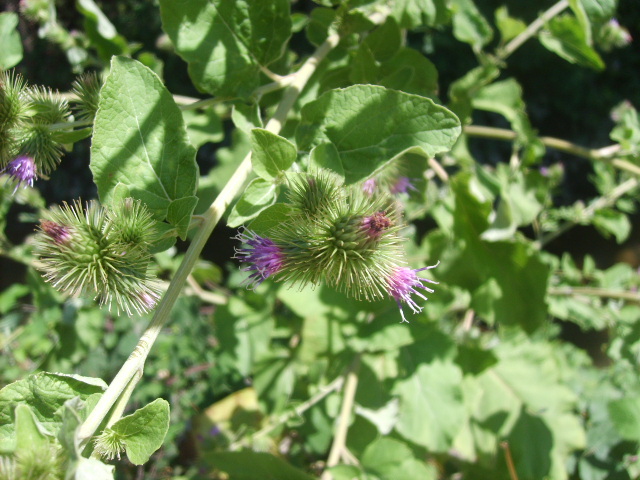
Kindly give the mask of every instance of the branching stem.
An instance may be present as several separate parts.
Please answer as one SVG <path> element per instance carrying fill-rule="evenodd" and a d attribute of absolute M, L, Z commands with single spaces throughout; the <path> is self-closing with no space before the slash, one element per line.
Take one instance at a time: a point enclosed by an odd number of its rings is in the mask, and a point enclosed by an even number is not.
<path fill-rule="evenodd" d="M 542 14 L 535 20 L 522 32 L 514 38 L 502 49 L 498 52 L 498 56 L 501 60 L 505 60 L 507 58 L 518 48 L 529 39 L 538 33 L 541 28 L 551 19 L 569 7 L 569 0 L 562 0 L 555 4 Z"/>
<path fill-rule="evenodd" d="M 196 232 L 183 260 L 175 274 L 168 289 L 158 305 L 149 325 L 132 353 L 116 375 L 94 409 L 79 429 L 78 436 L 83 445 L 89 440 L 136 373 L 142 370 L 146 359 L 152 346 L 169 317 L 171 311 L 187 279 L 211 233 L 232 201 L 241 189 L 251 171 L 251 152 L 244 159 L 213 203 L 203 215 L 202 224 Z M 339 34 L 332 34 L 325 41 L 295 74 L 295 78 L 288 87 L 274 115 L 266 125 L 266 129 L 277 134 L 283 125 L 290 110 L 319 63 L 339 42 Z"/>

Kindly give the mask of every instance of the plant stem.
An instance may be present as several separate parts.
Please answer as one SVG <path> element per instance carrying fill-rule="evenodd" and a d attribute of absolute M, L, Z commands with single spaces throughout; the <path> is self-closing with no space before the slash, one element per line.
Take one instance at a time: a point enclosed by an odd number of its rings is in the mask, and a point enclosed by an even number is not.
<path fill-rule="evenodd" d="M 616 144 L 596 149 L 589 149 L 575 144 L 566 140 L 548 136 L 538 138 L 547 147 L 583 158 L 593 160 L 609 161 L 616 169 L 627 171 L 632 174 L 640 176 L 640 167 L 628 161 L 621 159 L 611 157 L 620 151 L 620 146 Z M 517 137 L 517 132 L 507 129 L 475 125 L 469 125 L 464 127 L 464 133 L 470 136 L 495 139 L 507 141 L 514 141 Z"/>
<path fill-rule="evenodd" d="M 351 418 L 358 382 L 358 372 L 360 364 L 360 356 L 358 353 L 350 367 L 346 377 L 342 403 L 335 435 L 326 464 L 327 469 L 338 464 L 343 451 L 345 449 L 348 430 Z M 332 480 L 332 474 L 325 469 L 320 480 Z"/>
<path fill-rule="evenodd" d="M 88 441 L 135 374 L 143 369 L 144 363 L 152 346 L 169 317 L 171 311 L 189 275 L 210 235 L 222 216 L 224 212 L 241 189 L 251 171 L 251 151 L 244 159 L 213 203 L 204 214 L 201 227 L 197 230 L 181 264 L 175 274 L 167 291 L 160 301 L 149 325 L 132 353 L 116 375 L 94 409 L 80 427 L 77 434 L 83 445 Z M 274 115 L 267 124 L 266 129 L 277 134 L 284 123 L 288 113 L 319 63 L 338 43 L 340 39 L 338 34 L 332 34 L 325 41 L 295 74 L 295 78 L 287 89 Z"/>
<path fill-rule="evenodd" d="M 302 416 L 302 414 L 322 400 L 330 394 L 341 388 L 344 382 L 344 377 L 338 377 L 328 385 L 320 390 L 317 394 L 295 408 L 283 414 L 276 419 L 274 421 L 251 436 L 251 440 L 259 439 L 267 435 L 284 423 L 296 416 Z M 236 442 L 230 445 L 229 450 L 235 450 L 244 444 L 241 442 Z"/>
<path fill-rule="evenodd" d="M 499 59 L 504 60 L 509 57 L 512 53 L 531 37 L 537 34 L 544 24 L 570 6 L 568 0 L 561 0 L 546 11 L 535 20 L 522 32 L 514 38 L 503 48 L 499 51 L 497 55 Z"/>
<path fill-rule="evenodd" d="M 587 219 L 591 218 L 598 210 L 612 205 L 622 196 L 640 185 L 640 180 L 635 178 L 631 178 L 619 185 L 606 195 L 599 198 L 583 209 L 582 218 Z M 541 248 L 552 240 L 561 235 L 579 223 L 578 221 L 571 221 L 563 225 L 534 242 L 535 248 Z"/>
<path fill-rule="evenodd" d="M 561 287 L 548 288 L 547 293 L 551 295 L 562 296 L 592 296 L 604 298 L 618 299 L 626 301 L 640 304 L 640 294 L 636 292 L 626 291 L 613 291 L 605 288 L 589 287 L 581 287 L 561 286 Z"/>

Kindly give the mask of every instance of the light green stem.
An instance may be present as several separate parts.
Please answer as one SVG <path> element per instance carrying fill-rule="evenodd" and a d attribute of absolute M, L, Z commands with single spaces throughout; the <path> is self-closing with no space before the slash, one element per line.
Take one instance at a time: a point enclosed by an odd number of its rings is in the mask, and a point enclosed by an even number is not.
<path fill-rule="evenodd" d="M 78 432 L 79 439 L 84 445 L 88 441 L 136 373 L 142 370 L 147 356 L 165 323 L 189 275 L 210 235 L 231 202 L 241 189 L 251 171 L 251 152 L 244 159 L 229 181 L 203 216 L 201 226 L 197 231 L 167 291 L 161 300 L 148 327 L 130 356 L 120 369 L 92 412 L 81 426 Z M 338 34 L 332 34 L 325 41 L 295 74 L 295 78 L 288 87 L 274 115 L 267 124 L 266 129 L 277 135 L 285 121 L 288 113 L 319 63 L 340 40 Z"/>
<path fill-rule="evenodd" d="M 538 33 L 547 22 L 554 17 L 570 6 L 568 0 L 562 0 L 555 4 L 542 14 L 535 20 L 522 32 L 510 41 L 504 48 L 499 51 L 497 55 L 499 59 L 504 60 L 508 57 L 518 48 L 529 39 Z"/>
<path fill-rule="evenodd" d="M 347 374 L 343 394 L 342 403 L 335 434 L 326 464 L 327 469 L 337 465 L 344 452 L 346 445 L 347 435 L 353 409 L 358 382 L 358 375 L 360 364 L 360 355 L 358 354 L 351 365 Z M 326 469 L 321 476 L 321 480 L 332 480 L 333 476 Z"/>
<path fill-rule="evenodd" d="M 559 287 L 552 287 L 547 290 L 548 294 L 556 296 L 590 296 L 623 300 L 629 302 L 640 304 L 640 294 L 636 292 L 626 291 L 616 291 L 604 288 L 592 287 L 580 287 L 563 286 Z"/>

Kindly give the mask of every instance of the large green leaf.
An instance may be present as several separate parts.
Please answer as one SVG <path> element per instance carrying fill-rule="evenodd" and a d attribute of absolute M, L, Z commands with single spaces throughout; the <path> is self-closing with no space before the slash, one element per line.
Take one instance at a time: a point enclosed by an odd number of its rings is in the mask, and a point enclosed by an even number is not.
<path fill-rule="evenodd" d="M 460 123 L 456 116 L 444 107 L 437 105 L 430 99 L 373 85 L 356 85 L 348 88 L 328 91 L 316 100 L 305 105 L 302 110 L 302 120 L 296 132 L 296 138 L 299 150 L 308 152 L 319 144 L 329 142 L 335 146 L 341 159 L 347 183 L 354 183 L 368 176 L 378 168 L 398 155 L 411 149 L 415 149 L 429 156 L 448 151 L 455 142 L 460 133 Z"/>
<path fill-rule="evenodd" d="M 405 438 L 434 452 L 446 452 L 451 448 L 454 439 L 463 425 L 466 415 L 460 384 L 462 380 L 461 370 L 452 362 L 436 361 L 430 364 L 420 363 L 406 379 L 397 380 L 392 392 L 399 397 L 400 405 L 398 419 L 395 429 Z"/>
<path fill-rule="evenodd" d="M 179 55 L 188 62 L 190 76 L 199 89 L 213 94 L 246 97 L 258 86 L 260 69 L 281 57 L 291 32 L 290 8 L 288 0 L 275 0 L 266 2 L 261 0 L 160 0 L 161 15 L 164 29 L 171 39 Z"/>
<path fill-rule="evenodd" d="M 151 70 L 134 60 L 122 57 L 113 57 L 111 65 L 111 70 L 101 91 L 98 111 L 96 116 L 91 154 L 91 167 L 102 203 L 111 203 L 123 197 L 131 197 L 142 200 L 158 220 L 166 219 L 177 228 L 180 236 L 185 237 L 191 214 L 197 202 L 195 194 L 199 171 L 195 162 L 195 150 L 188 140 L 185 125 L 180 111 L 169 92 Z"/>

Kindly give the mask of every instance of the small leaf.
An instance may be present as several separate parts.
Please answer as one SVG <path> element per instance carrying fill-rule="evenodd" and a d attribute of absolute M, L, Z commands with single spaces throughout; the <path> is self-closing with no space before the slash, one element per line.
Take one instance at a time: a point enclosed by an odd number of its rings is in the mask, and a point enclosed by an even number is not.
<path fill-rule="evenodd" d="M 125 446 L 127 457 L 134 465 L 141 465 L 147 462 L 152 454 L 161 447 L 169 427 L 169 403 L 163 399 L 157 399 L 144 407 L 137 410 L 132 414 L 124 417 L 110 427 L 120 437 Z"/>
<path fill-rule="evenodd" d="M 320 169 L 326 169 L 331 170 L 340 176 L 344 182 L 344 171 L 339 154 L 335 146 L 331 143 L 322 143 L 313 148 L 310 153 L 308 171 L 314 172 Z"/>
<path fill-rule="evenodd" d="M 0 50 L 0 69 L 8 70 L 18 64 L 23 59 L 23 50 L 20 35 L 17 29 L 18 25 L 18 15 L 13 12 L 0 13 L 0 44 L 2 47 Z"/>
<path fill-rule="evenodd" d="M 593 219 L 593 224 L 600 233 L 607 238 L 612 234 L 615 238 L 617 243 L 620 244 L 624 242 L 629 236 L 631 232 L 631 224 L 627 215 L 619 211 L 611 209 L 602 209 L 595 212 Z"/>
<path fill-rule="evenodd" d="M 101 201 L 106 204 L 129 196 L 143 201 L 152 212 L 157 220 L 163 220 L 168 217 L 171 204 L 179 200 L 180 208 L 172 207 L 171 217 L 180 237 L 185 238 L 188 224 L 184 219 L 188 214 L 185 207 L 193 203 L 198 177 L 198 170 L 195 161 L 195 150 L 189 142 L 183 118 L 170 93 L 155 74 L 137 61 L 122 57 L 113 57 L 111 65 L 111 70 L 100 93 L 99 107 L 95 122 L 90 165 Z"/>
<path fill-rule="evenodd" d="M 89 458 L 79 457 L 77 463 L 73 462 L 70 466 L 74 470 L 72 476 L 68 476 L 65 478 L 71 478 L 74 480 L 114 480 L 115 466 L 105 464 L 99 460 L 94 458 Z"/>
<path fill-rule="evenodd" d="M 266 180 L 271 180 L 278 177 L 282 174 L 292 165 L 296 158 L 297 154 L 296 147 L 289 141 L 267 130 L 256 128 L 251 130 L 252 162 L 254 172 L 259 176 Z"/>
<path fill-rule="evenodd" d="M 429 156 L 448 151 L 452 147 L 460 133 L 460 123 L 456 116 L 444 107 L 437 105 L 430 99 L 371 85 L 358 85 L 329 91 L 316 100 L 306 104 L 302 109 L 302 119 L 296 133 L 298 148 L 303 151 L 309 151 L 314 147 L 326 142 L 334 143 L 343 166 L 347 183 L 354 183 L 365 178 L 394 157 L 413 148 L 419 149 Z"/>
<path fill-rule="evenodd" d="M 454 0 L 453 5 L 455 12 L 452 19 L 454 37 L 460 41 L 470 44 L 475 51 L 481 51 L 482 47 L 488 43 L 493 38 L 493 32 L 488 22 L 482 15 L 472 0 Z"/>
<path fill-rule="evenodd" d="M 276 202 L 276 194 L 275 185 L 261 178 L 257 178 L 250 182 L 243 193 L 234 206 L 230 214 L 227 222 L 230 227 L 235 228 L 245 223 L 254 218 L 261 212 Z"/>

